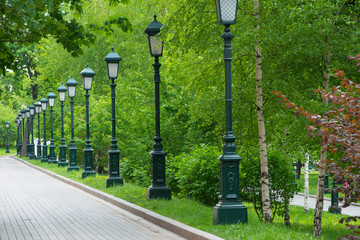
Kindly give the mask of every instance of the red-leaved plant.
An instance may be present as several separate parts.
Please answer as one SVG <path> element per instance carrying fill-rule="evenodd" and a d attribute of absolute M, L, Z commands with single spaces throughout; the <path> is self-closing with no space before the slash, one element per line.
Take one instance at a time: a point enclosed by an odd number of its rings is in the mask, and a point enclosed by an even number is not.
<path fill-rule="evenodd" d="M 291 102 L 280 92 L 271 92 L 281 99 L 280 103 L 285 104 L 287 109 L 292 109 L 296 116 L 304 115 L 310 121 L 310 125 L 306 127 L 310 138 L 316 136 L 321 137 L 323 146 L 326 145 L 329 153 L 326 163 L 327 172 L 333 175 L 335 181 L 347 184 L 341 185 L 335 190 L 346 195 L 345 199 L 339 198 L 343 203 L 343 207 L 348 207 L 350 203 L 360 201 L 360 104 L 360 84 L 356 83 L 345 77 L 343 71 L 335 69 L 335 77 L 339 80 L 340 85 L 332 88 L 329 92 L 322 89 L 317 90 L 316 93 L 321 94 L 324 98 L 328 99 L 330 109 L 324 115 L 315 114 L 304 110 L 304 108 L 296 106 L 296 104 Z M 352 230 L 353 234 L 338 238 L 355 239 L 360 239 L 355 235 L 360 235 L 360 225 L 355 223 L 360 217 L 360 216 L 340 219 L 340 223 L 345 223 L 347 228 Z M 360 66 L 360 55 L 348 58 L 356 61 L 358 66 Z"/>

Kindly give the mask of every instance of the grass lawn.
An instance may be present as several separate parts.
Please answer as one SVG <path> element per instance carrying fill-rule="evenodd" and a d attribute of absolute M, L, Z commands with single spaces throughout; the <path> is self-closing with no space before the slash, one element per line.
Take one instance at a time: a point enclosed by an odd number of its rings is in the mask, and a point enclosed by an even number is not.
<path fill-rule="evenodd" d="M 322 224 L 322 238 L 314 238 L 312 235 L 313 210 L 308 213 L 304 213 L 303 207 L 290 206 L 291 223 L 291 227 L 284 226 L 282 218 L 276 217 L 273 224 L 264 224 L 259 221 L 251 204 L 245 203 L 248 208 L 248 224 L 220 225 L 212 226 L 212 207 L 204 206 L 193 200 L 179 198 L 174 195 L 171 201 L 161 200 L 156 200 L 146 201 L 146 188 L 137 186 L 127 182 L 121 187 L 105 188 L 106 175 L 98 175 L 81 180 L 81 174 L 82 170 L 78 172 L 67 172 L 66 168 L 57 167 L 57 165 L 50 165 L 36 161 L 28 161 L 35 165 L 49 170 L 63 176 L 82 183 L 140 206 L 207 232 L 229 240 L 238 239 L 270 240 L 291 239 L 336 239 L 339 235 L 343 236 L 351 232 L 345 229 L 343 225 L 338 223 L 339 219 L 345 215 L 337 215 L 324 212 Z"/>
<path fill-rule="evenodd" d="M 0 156 L 7 155 L 13 155 L 17 153 L 17 151 L 16 147 L 10 147 L 9 149 L 10 153 L 6 153 L 6 148 L 0 148 Z"/>

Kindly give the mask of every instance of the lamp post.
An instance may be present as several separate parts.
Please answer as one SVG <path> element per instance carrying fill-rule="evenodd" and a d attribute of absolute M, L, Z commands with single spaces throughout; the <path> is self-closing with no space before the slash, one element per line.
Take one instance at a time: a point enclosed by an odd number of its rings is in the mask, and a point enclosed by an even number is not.
<path fill-rule="evenodd" d="M 20 123 L 19 116 L 17 116 L 15 122 L 17 128 L 17 132 L 16 145 L 16 151 L 17 153 L 15 154 L 19 155 L 19 147 L 20 143 L 19 128 Z"/>
<path fill-rule="evenodd" d="M 19 139 L 18 150 L 17 152 L 19 156 L 21 154 L 22 142 L 22 127 L 21 129 L 22 124 L 21 124 L 23 120 L 22 118 L 21 111 L 18 115 L 19 131 Z"/>
<path fill-rule="evenodd" d="M 116 53 L 115 53 L 113 47 L 112 50 L 104 59 L 107 63 L 108 76 L 111 80 L 111 90 L 112 112 L 112 135 L 111 144 L 109 152 L 109 176 L 106 181 L 106 187 L 110 187 L 116 185 L 123 185 L 123 180 L 120 176 L 119 165 L 119 158 L 120 152 L 118 149 L 116 135 L 116 129 L 115 106 L 115 86 L 116 88 L 115 80 L 118 76 L 119 62 L 123 59 Z"/>
<path fill-rule="evenodd" d="M 26 111 L 27 110 L 23 109 L 20 111 L 22 122 L 22 146 L 26 144 L 24 142 L 25 134 L 25 125 L 24 127 L 25 123 Z M 22 152 L 22 148 L 21 146 L 21 150 Z M 20 151 L 20 155 L 21 157 L 21 153 Z"/>
<path fill-rule="evenodd" d="M 35 152 L 35 147 L 33 133 L 33 124 L 35 112 L 35 107 L 32 103 L 29 107 L 30 111 L 31 123 L 31 137 L 30 152 L 29 159 L 36 159 Z"/>
<path fill-rule="evenodd" d="M 28 131 L 27 132 L 27 150 L 26 157 L 29 157 L 31 153 L 30 146 L 30 121 L 29 123 L 30 119 L 30 109 L 28 108 L 26 108 L 25 111 L 27 119 L 27 127 Z"/>
<path fill-rule="evenodd" d="M 331 193 L 331 206 L 328 208 L 328 212 L 337 214 L 341 214 L 341 207 L 339 207 L 338 198 L 337 186 L 337 182 L 333 179 Z"/>
<path fill-rule="evenodd" d="M 236 149 L 234 144 L 235 138 L 232 131 L 232 110 L 231 87 L 231 64 L 232 58 L 231 41 L 234 36 L 230 32 L 230 25 L 235 24 L 238 0 L 215 0 L 217 13 L 218 22 L 225 26 L 225 33 L 221 36 L 224 40 L 225 81 L 225 97 L 226 129 L 226 133 L 223 139 L 224 143 L 223 150 L 223 154 L 219 156 L 220 168 L 220 201 L 213 209 L 213 224 L 231 224 L 240 222 L 244 223 L 248 223 L 247 208 L 240 202 L 239 187 L 239 161 L 241 160 L 240 156 L 236 154 Z"/>
<path fill-rule="evenodd" d="M 43 127 L 44 131 L 43 142 L 43 152 L 42 150 L 43 155 L 41 159 L 41 162 L 48 162 L 49 160 L 48 156 L 47 155 L 47 148 L 46 131 L 46 112 L 48 100 L 44 97 L 40 100 L 41 106 L 41 108 L 43 112 Z"/>
<path fill-rule="evenodd" d="M 69 150 L 69 167 L 66 169 L 69 171 L 75 170 L 77 171 L 80 169 L 77 165 L 77 149 L 75 145 L 74 134 L 74 102 L 73 98 L 75 97 L 76 91 L 76 85 L 78 84 L 75 79 L 74 80 L 72 76 L 71 77 L 66 83 L 68 87 L 68 93 L 70 98 L 71 110 L 70 108 L 71 114 L 71 138 Z"/>
<path fill-rule="evenodd" d="M 85 178 L 89 176 L 94 175 L 96 174 L 94 170 L 93 169 L 93 164 L 92 155 L 93 149 L 91 148 L 91 144 L 89 126 L 89 90 L 91 90 L 93 77 L 95 73 L 91 68 L 90 70 L 89 65 L 88 63 L 87 68 L 83 69 L 81 73 L 79 74 L 82 76 L 83 88 L 86 92 L 85 96 L 86 102 L 85 101 L 86 111 L 86 136 L 84 152 L 84 156 L 85 168 L 83 172 L 82 173 L 82 178 Z"/>
<path fill-rule="evenodd" d="M 9 141 L 8 137 L 9 133 L 9 127 L 10 123 L 7 121 L 6 120 L 5 124 L 7 131 L 7 140 L 6 149 L 6 153 L 10 153 L 9 146 Z"/>
<path fill-rule="evenodd" d="M 63 167 L 68 166 L 68 164 L 66 161 L 66 148 L 64 136 L 64 102 L 67 89 L 61 82 L 61 84 L 57 89 L 57 90 L 59 94 L 59 100 L 61 104 L 61 141 L 59 158 L 58 166 L 62 166 Z"/>
<path fill-rule="evenodd" d="M 51 91 L 47 96 L 50 109 L 51 125 L 51 132 L 50 147 L 49 145 L 50 150 L 50 154 L 49 158 L 48 163 L 56 164 L 58 163 L 55 154 L 55 148 L 53 130 L 53 109 L 55 102 L 56 95 Z"/>
<path fill-rule="evenodd" d="M 41 107 L 41 103 L 39 102 L 37 102 L 34 104 L 35 108 L 35 113 L 39 114 L 38 115 L 38 135 L 37 150 L 36 159 L 41 159 L 41 141 L 40 136 L 41 138 L 40 129 L 40 119 Z"/>
<path fill-rule="evenodd" d="M 166 185 L 165 166 L 165 157 L 166 153 L 163 149 L 162 140 L 160 133 L 160 95 L 159 91 L 160 79 L 159 69 L 161 65 L 158 58 L 162 56 L 163 46 L 163 42 L 157 39 L 157 34 L 160 33 L 160 29 L 163 25 L 158 21 L 156 19 L 156 15 L 154 15 L 154 20 L 147 27 L 144 32 L 148 34 L 148 40 L 150 51 L 151 56 L 155 58 L 155 63 L 153 64 L 154 70 L 155 96 L 155 133 L 153 149 L 150 153 L 151 157 L 151 163 L 152 175 L 151 186 L 147 190 L 147 199 L 161 198 L 171 200 L 171 189 Z"/>

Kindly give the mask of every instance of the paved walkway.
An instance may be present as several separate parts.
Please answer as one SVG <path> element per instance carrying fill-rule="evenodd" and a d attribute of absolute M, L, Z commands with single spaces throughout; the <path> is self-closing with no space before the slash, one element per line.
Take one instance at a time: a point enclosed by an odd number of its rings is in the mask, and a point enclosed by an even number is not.
<path fill-rule="evenodd" d="M 111 204 L 70 185 L 62 182 L 50 176 L 30 167 L 19 161 L 9 157 L 0 157 L 0 240 L 7 240 L 22 239 L 26 240 L 35 239 L 62 239 L 66 240 L 75 239 L 88 239 L 101 240 L 110 239 L 143 240 L 147 239 L 151 240 L 156 239 L 183 239 L 182 237 L 160 227 Z"/>
<path fill-rule="evenodd" d="M 342 209 L 342 214 L 344 214 L 352 216 L 360 216 L 360 205 L 358 204 L 354 205 L 352 205 L 348 207 Z M 291 205 L 304 206 L 304 196 L 301 194 L 296 194 L 290 203 Z M 324 201 L 324 205 L 323 209 L 324 211 L 328 211 L 328 209 L 331 204 L 331 200 L 326 196 L 330 196 L 330 194 L 326 194 L 325 197 Z M 315 209 L 316 203 L 316 198 L 315 196 L 311 196 L 310 198 L 309 196 L 309 207 L 313 209 Z M 339 206 L 343 206 L 342 205 L 340 201 Z"/>

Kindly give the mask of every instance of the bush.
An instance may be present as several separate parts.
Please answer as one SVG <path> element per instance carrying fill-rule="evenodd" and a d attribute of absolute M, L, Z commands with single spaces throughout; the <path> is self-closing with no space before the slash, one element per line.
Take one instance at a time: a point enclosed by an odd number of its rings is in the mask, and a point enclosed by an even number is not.
<path fill-rule="evenodd" d="M 167 179 L 167 185 L 171 188 L 173 193 L 178 194 L 179 197 L 191 198 L 209 206 L 213 206 L 218 202 L 219 190 L 219 163 L 217 159 L 221 153 L 217 147 L 206 145 L 200 145 L 193 148 L 193 150 L 189 153 L 184 153 L 174 157 L 169 157 L 167 161 L 166 175 Z"/>
<path fill-rule="evenodd" d="M 273 218 L 277 215 L 283 215 L 286 200 L 289 200 L 297 190 L 294 179 L 291 162 L 285 159 L 284 153 L 278 150 L 270 150 L 268 154 L 269 180 L 269 185 L 272 214 Z M 241 199 L 252 203 L 260 220 L 263 218 L 262 212 L 261 185 L 260 178 L 261 180 L 260 162 L 259 155 L 255 153 L 250 153 L 245 161 L 241 161 L 242 168 L 246 170 L 245 177 L 240 180 Z"/>

